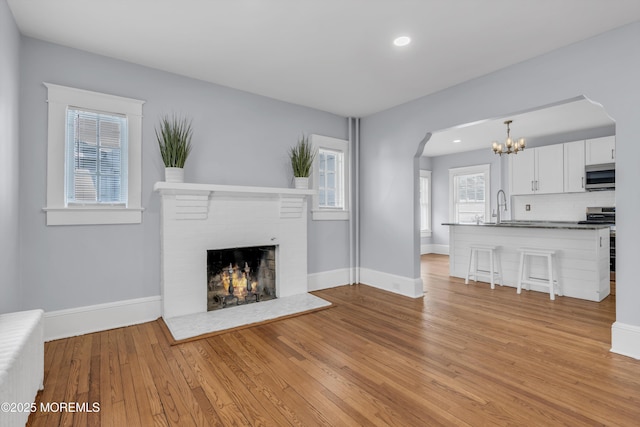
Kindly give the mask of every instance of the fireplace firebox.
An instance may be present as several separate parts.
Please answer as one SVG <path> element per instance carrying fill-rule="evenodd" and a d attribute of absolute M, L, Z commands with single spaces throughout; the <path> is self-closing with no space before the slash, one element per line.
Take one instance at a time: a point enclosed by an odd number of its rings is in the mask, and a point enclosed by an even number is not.
<path fill-rule="evenodd" d="M 256 303 L 276 298 L 276 246 L 259 246 L 255 247 L 234 248 L 215 250 L 207 250 L 207 311 L 211 311 L 244 304 Z"/>

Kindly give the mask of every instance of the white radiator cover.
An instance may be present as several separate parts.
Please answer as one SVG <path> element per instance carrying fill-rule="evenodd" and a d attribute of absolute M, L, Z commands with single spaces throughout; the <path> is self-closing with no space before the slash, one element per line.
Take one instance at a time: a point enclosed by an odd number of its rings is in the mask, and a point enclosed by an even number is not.
<path fill-rule="evenodd" d="M 207 312 L 207 250 L 272 245 L 276 245 L 276 293 L 278 297 L 290 296 L 307 292 L 307 198 L 315 191 L 283 188 L 253 187 L 184 183 L 157 182 L 153 188 L 161 195 L 161 276 L 162 314 L 164 318 Z"/>
<path fill-rule="evenodd" d="M 43 389 L 44 367 L 44 343 L 43 310 L 31 310 L 0 315 L 0 404 L 11 405 L 0 410 L 0 427 L 8 427 L 24 425 L 27 421 L 31 410 L 30 404 L 34 403 L 38 390 Z"/>

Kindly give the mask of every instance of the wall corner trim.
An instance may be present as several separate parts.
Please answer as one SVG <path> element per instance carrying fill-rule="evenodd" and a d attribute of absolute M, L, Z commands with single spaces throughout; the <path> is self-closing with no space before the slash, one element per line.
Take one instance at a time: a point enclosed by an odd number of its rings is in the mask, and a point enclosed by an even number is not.
<path fill-rule="evenodd" d="M 48 312 L 44 313 L 44 341 L 49 341 L 117 328 L 157 320 L 161 315 L 161 296 L 154 296 L 74 308 Z"/>
<path fill-rule="evenodd" d="M 612 326 L 612 346 L 610 351 L 618 354 L 640 360 L 640 326 L 631 325 L 618 322 L 614 322 Z"/>
<path fill-rule="evenodd" d="M 403 276 L 400 276 L 360 267 L 360 282 L 363 284 L 378 288 L 390 292 L 414 298 L 420 298 L 424 296 L 423 283 L 421 278 L 411 278 Z"/>

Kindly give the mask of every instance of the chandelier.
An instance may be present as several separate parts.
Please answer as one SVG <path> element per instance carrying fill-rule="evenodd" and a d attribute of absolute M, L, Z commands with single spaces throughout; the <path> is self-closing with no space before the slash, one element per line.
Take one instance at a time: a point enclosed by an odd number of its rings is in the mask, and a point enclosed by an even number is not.
<path fill-rule="evenodd" d="M 492 149 L 494 153 L 499 155 L 506 154 L 516 154 L 525 148 L 525 139 L 521 138 L 514 141 L 510 136 L 510 124 L 514 121 L 510 120 L 507 120 L 503 123 L 507 125 L 507 138 L 504 145 L 497 142 L 498 141 L 493 141 L 492 145 Z"/>

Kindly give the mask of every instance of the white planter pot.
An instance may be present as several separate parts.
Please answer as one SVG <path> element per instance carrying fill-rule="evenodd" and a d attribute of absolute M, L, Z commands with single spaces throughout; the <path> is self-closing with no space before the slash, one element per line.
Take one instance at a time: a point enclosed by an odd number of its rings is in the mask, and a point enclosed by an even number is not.
<path fill-rule="evenodd" d="M 184 181 L 184 170 L 183 168 L 171 167 L 166 167 L 165 170 L 165 182 L 178 183 L 183 183 Z"/>
<path fill-rule="evenodd" d="M 294 177 L 294 187 L 297 189 L 308 189 L 309 187 L 309 178 L 307 177 Z"/>

